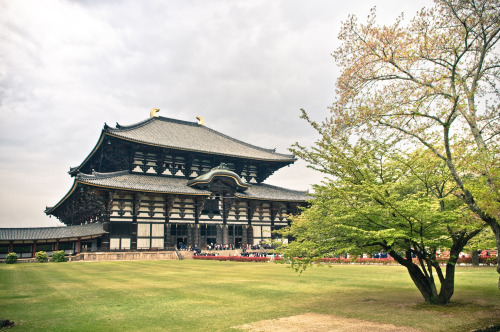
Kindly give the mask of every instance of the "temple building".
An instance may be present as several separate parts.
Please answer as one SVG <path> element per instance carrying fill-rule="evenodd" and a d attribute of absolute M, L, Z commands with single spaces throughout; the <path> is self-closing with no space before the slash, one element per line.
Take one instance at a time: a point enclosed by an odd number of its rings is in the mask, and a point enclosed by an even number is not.
<path fill-rule="evenodd" d="M 306 192 L 291 190 L 263 183 L 266 179 L 276 171 L 295 162 L 294 156 L 255 146 L 230 137 L 205 126 L 203 118 L 197 116 L 198 122 L 190 122 L 157 116 L 158 109 L 153 109 L 150 118 L 133 125 L 123 126 L 118 124 L 113 128 L 105 124 L 97 143 L 93 149 L 81 164 L 70 169 L 69 173 L 74 179 L 73 185 L 66 195 L 55 205 L 46 209 L 45 214 L 56 217 L 75 232 L 78 227 L 84 227 L 89 224 L 98 224 L 91 234 L 84 233 L 87 238 L 83 249 L 81 239 L 74 238 L 73 252 L 84 250 L 104 251 L 117 250 L 164 250 L 182 246 L 204 247 L 218 245 L 238 248 L 242 245 L 258 246 L 275 235 L 271 232 L 289 224 L 288 215 L 300 213 L 299 207 L 304 206 L 308 197 Z M 0 236 L 0 247 L 6 247 L 9 235 Z M 23 246 L 31 239 L 24 239 Z M 10 238 L 9 247 L 15 239 Z"/>

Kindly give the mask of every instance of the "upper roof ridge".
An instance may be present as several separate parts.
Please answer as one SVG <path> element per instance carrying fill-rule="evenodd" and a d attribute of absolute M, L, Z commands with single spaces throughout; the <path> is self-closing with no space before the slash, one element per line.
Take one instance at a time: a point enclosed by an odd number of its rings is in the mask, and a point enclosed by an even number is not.
<path fill-rule="evenodd" d="M 80 172 L 78 172 L 77 176 L 76 176 L 78 180 L 102 179 L 113 177 L 121 175 L 128 174 L 129 172 L 128 170 L 124 170 L 112 172 L 100 173 L 102 172 L 97 172 L 93 170 L 91 174 L 87 174 Z"/>
<path fill-rule="evenodd" d="M 129 125 L 122 125 L 117 122 L 115 128 L 110 127 L 105 125 L 105 130 L 109 132 L 126 131 L 139 128 L 148 124 L 154 121 L 159 121 L 175 123 L 179 124 L 199 127 L 198 122 L 193 122 L 171 118 L 160 116 L 154 116 L 156 117 L 151 117 L 136 123 Z"/>
<path fill-rule="evenodd" d="M 116 128 L 113 128 L 105 124 L 103 131 L 113 133 L 125 132 L 139 128 L 151 123 L 155 121 L 160 121 L 179 124 L 194 127 L 211 132 L 219 136 L 230 140 L 236 143 L 244 145 L 248 147 L 279 156 L 281 156 L 292 159 L 296 157 L 292 154 L 277 153 L 275 149 L 265 148 L 251 144 L 235 138 L 222 133 L 214 129 L 210 128 L 205 125 L 200 125 L 196 122 L 192 122 L 188 121 L 175 119 L 166 117 L 159 116 L 157 117 L 151 117 L 147 119 L 131 125 L 121 125 L 117 123 Z"/>

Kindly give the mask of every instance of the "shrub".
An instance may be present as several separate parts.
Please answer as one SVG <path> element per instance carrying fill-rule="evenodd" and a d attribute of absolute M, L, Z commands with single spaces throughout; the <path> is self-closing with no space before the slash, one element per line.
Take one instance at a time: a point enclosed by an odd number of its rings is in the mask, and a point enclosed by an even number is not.
<path fill-rule="evenodd" d="M 487 257 L 484 261 L 485 264 L 488 265 L 493 265 L 493 266 L 497 264 L 497 257 Z"/>
<path fill-rule="evenodd" d="M 6 255 L 5 262 L 7 264 L 13 264 L 17 262 L 18 258 L 16 253 L 12 252 L 13 253 L 9 253 Z"/>
<path fill-rule="evenodd" d="M 53 253 L 51 261 L 54 262 L 66 262 L 65 255 L 65 254 L 64 250 L 54 251 Z"/>
<path fill-rule="evenodd" d="M 35 253 L 35 257 L 37 261 L 43 263 L 48 261 L 48 256 L 45 251 L 39 251 Z"/>

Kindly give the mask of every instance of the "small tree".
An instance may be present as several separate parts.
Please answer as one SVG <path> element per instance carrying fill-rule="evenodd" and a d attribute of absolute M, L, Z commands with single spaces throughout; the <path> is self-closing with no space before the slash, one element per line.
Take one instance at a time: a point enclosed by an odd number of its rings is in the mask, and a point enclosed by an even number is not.
<path fill-rule="evenodd" d="M 299 216 L 293 219 L 291 226 L 280 232 L 284 236 L 294 237 L 294 241 L 278 248 L 298 271 L 323 258 L 347 253 L 356 254 L 385 251 L 398 263 L 405 267 L 426 302 L 434 304 L 445 304 L 449 302 L 454 292 L 455 265 L 463 248 L 472 237 L 479 233 L 484 226 L 465 209 L 463 202 L 452 194 L 457 188 L 445 164 L 425 151 L 416 151 L 407 155 L 390 153 L 387 148 L 393 146 L 393 141 L 388 145 L 361 139 L 354 145 L 346 141 L 318 145 L 310 150 L 302 148 L 294 150 L 296 154 L 333 178 L 315 187 L 315 194 L 310 206 Z M 443 271 L 436 258 L 437 249 L 450 250 L 450 256 Z M 435 274 L 441 286 L 438 290 Z"/>
<path fill-rule="evenodd" d="M 44 251 L 38 251 L 40 252 L 36 252 L 35 257 L 37 261 L 42 263 L 47 262 L 48 262 L 48 256 L 46 252 Z"/>
<path fill-rule="evenodd" d="M 65 254 L 64 250 L 54 251 L 53 253 L 51 261 L 54 262 L 66 262 L 65 255 Z"/>
<path fill-rule="evenodd" d="M 6 256 L 5 263 L 8 264 L 12 264 L 17 263 L 18 258 L 17 254 L 12 252 L 13 253 L 8 253 Z"/>
<path fill-rule="evenodd" d="M 500 38 L 500 7 L 497 0 L 435 0 L 435 6 L 421 10 L 406 26 L 401 15 L 392 26 L 378 26 L 374 10 L 363 25 L 353 16 L 343 23 L 339 37 L 342 45 L 332 54 L 341 70 L 337 83 L 337 98 L 331 108 L 331 117 L 324 121 L 323 125 L 331 137 L 346 136 L 360 136 L 378 139 L 395 134 L 409 145 L 423 146 L 445 162 L 457 186 L 456 194 L 477 217 L 490 227 L 495 235 L 497 250 L 500 249 L 500 92 L 498 88 L 500 80 L 498 45 Z M 500 272 L 500 254 L 496 271 Z M 500 275 L 497 283 L 500 289 Z"/>

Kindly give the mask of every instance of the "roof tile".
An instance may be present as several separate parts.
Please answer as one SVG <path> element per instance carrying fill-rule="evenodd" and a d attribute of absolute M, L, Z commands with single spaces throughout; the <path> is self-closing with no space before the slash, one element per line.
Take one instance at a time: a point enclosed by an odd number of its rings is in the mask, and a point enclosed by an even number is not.
<path fill-rule="evenodd" d="M 259 147 L 240 141 L 197 123 L 178 120 L 162 117 L 153 117 L 139 123 L 129 126 L 122 126 L 117 124 L 117 128 L 113 128 L 105 126 L 104 131 L 110 134 L 130 140 L 164 147 L 192 151 L 261 160 L 294 162 L 296 158 L 292 155 L 276 153 L 273 149 L 266 149 Z"/>
<path fill-rule="evenodd" d="M 103 229 L 103 225 L 100 223 L 93 223 L 89 224 L 61 227 L 50 227 L 28 228 L 0 228 L 0 240 L 41 240 L 56 239 L 81 237 L 99 235 L 106 233 Z"/>

